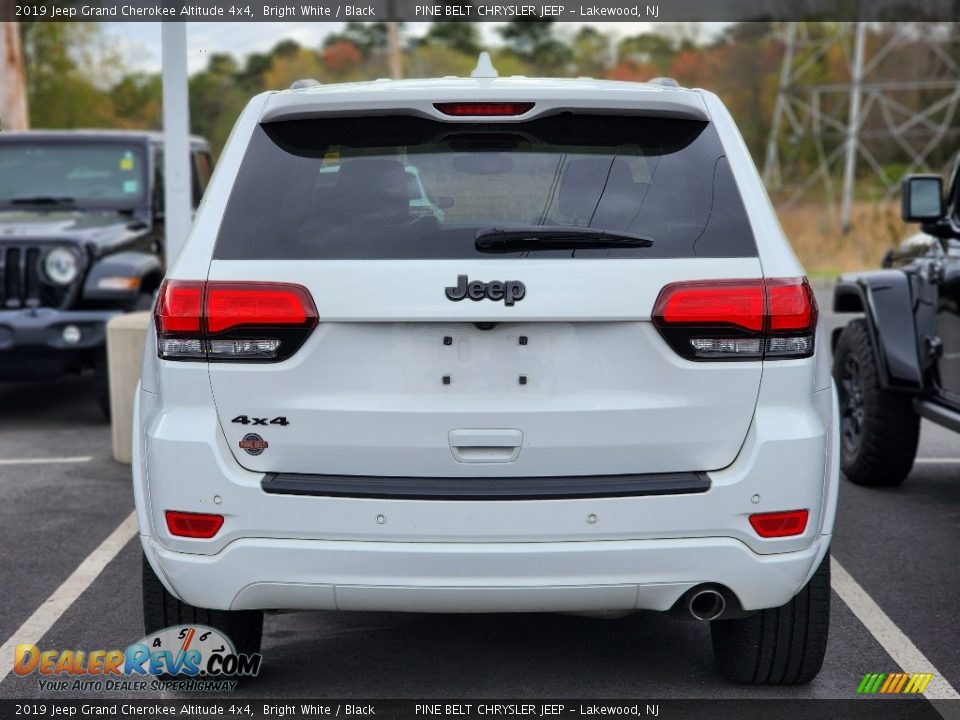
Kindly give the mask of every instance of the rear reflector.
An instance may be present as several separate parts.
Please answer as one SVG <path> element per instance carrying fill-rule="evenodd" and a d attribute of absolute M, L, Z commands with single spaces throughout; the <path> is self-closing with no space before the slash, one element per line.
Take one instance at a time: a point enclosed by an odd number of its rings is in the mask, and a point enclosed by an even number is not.
<path fill-rule="evenodd" d="M 780 279 L 714 280 L 673 283 L 663 288 L 653 309 L 653 321 L 664 338 L 680 355 L 692 360 L 752 360 L 808 357 L 813 353 L 817 314 L 815 298 L 805 277 Z"/>
<path fill-rule="evenodd" d="M 454 102 L 452 103 L 435 103 L 434 107 L 443 114 L 454 116 L 516 116 L 524 114 L 534 107 L 534 102 L 506 102 L 472 103 Z"/>
<path fill-rule="evenodd" d="M 173 280 L 162 283 L 155 311 L 155 322 L 158 338 L 158 353 L 161 358 L 179 360 L 242 361 L 276 361 L 288 357 L 300 347 L 317 323 L 317 311 L 307 288 L 295 284 L 247 282 L 202 282 Z"/>
<path fill-rule="evenodd" d="M 760 537 L 767 538 L 785 537 L 801 535 L 805 531 L 809 513 L 807 509 L 790 511 L 758 514 L 750 515 L 749 520 L 751 525 Z"/>
<path fill-rule="evenodd" d="M 215 536 L 223 524 L 224 518 L 220 515 L 206 514 L 167 510 L 165 514 L 168 529 L 173 536 L 203 539 L 209 539 Z"/>

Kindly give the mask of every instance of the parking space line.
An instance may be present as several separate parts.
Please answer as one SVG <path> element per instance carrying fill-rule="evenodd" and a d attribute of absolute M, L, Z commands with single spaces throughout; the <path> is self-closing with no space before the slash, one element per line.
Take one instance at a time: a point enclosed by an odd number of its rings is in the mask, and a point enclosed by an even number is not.
<path fill-rule="evenodd" d="M 917 647 L 896 625 L 846 570 L 835 557 L 831 557 L 831 585 L 837 594 L 903 671 L 932 673 L 933 677 L 923 694 L 928 700 L 959 700 L 960 695 Z"/>
<path fill-rule="evenodd" d="M 13 634 L 0 648 L 0 683 L 2 683 L 13 669 L 15 646 L 22 643 L 37 643 L 55 623 L 93 582 L 120 551 L 138 532 L 138 525 L 135 511 L 130 513 L 96 549 L 87 556 L 73 572 Z"/>
<path fill-rule="evenodd" d="M 918 464 L 960 464 L 960 458 L 916 458 L 914 462 Z"/>
<path fill-rule="evenodd" d="M 91 461 L 93 456 L 76 456 L 74 457 L 59 457 L 37 458 L 26 458 L 0 459 L 0 465 L 18 465 L 51 464 L 82 463 Z"/>

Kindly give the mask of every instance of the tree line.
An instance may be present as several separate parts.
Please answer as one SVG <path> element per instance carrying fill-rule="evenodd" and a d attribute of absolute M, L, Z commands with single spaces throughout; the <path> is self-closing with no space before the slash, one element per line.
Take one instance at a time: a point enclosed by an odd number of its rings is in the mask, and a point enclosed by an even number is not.
<path fill-rule="evenodd" d="M 684 86 L 709 88 L 718 94 L 731 110 L 757 163 L 762 163 L 777 91 L 784 47 L 773 23 L 735 23 L 712 35 L 697 23 L 662 23 L 655 32 L 621 33 L 615 36 L 588 25 L 573 26 L 546 20 L 507 22 L 495 29 L 500 41 L 489 49 L 500 75 L 581 76 L 640 82 L 659 76 L 672 77 Z M 38 128 L 110 127 L 155 129 L 161 126 L 162 93 L 160 73 L 128 70 L 129 59 L 108 43 L 98 23 L 21 23 L 31 126 Z M 205 68 L 189 77 L 192 132 L 207 137 L 218 153 L 245 102 L 259 91 L 288 88 L 294 80 L 311 77 L 325 84 L 387 77 L 387 24 L 353 22 L 326 36 L 319 47 L 306 47 L 288 38 L 266 52 L 254 52 L 241 57 L 225 53 L 210 54 Z M 468 76 L 482 47 L 478 24 L 468 22 L 436 22 L 418 38 L 401 31 L 404 77 Z M 824 82 L 846 82 L 849 78 L 848 60 L 840 47 L 819 56 L 810 55 L 816 77 Z M 809 155 L 810 164 L 816 162 L 817 148 L 798 145 L 796 138 L 784 137 L 780 143 L 797 145 L 792 151 Z M 912 78 L 917 70 L 902 62 L 899 71 Z M 817 32 L 836 32 L 836 27 L 823 22 Z M 895 147 L 890 158 L 879 157 L 882 162 L 896 162 Z"/>

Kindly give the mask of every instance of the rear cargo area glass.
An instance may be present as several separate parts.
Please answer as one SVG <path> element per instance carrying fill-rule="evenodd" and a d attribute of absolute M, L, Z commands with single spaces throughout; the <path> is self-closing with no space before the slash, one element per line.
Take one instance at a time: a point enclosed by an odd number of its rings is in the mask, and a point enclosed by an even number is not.
<path fill-rule="evenodd" d="M 230 197 L 216 244 L 215 258 L 233 260 L 288 259 L 422 259 L 550 257 L 597 258 L 756 257 L 757 250 L 748 219 L 717 134 L 710 123 L 682 119 L 562 113 L 529 121 L 496 123 L 444 122 L 413 116 L 342 117 L 264 123 L 255 130 Z M 478 230 L 514 225 L 580 227 L 627 233 L 652 239 L 652 247 L 554 249 L 487 253 L 475 246 Z"/>

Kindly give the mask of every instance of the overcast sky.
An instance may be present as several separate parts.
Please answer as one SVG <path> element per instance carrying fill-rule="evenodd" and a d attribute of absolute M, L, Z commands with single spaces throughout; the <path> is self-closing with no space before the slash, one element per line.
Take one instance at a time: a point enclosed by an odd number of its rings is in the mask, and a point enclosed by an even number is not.
<path fill-rule="evenodd" d="M 223 23 L 187 22 L 188 37 L 189 71 L 194 72 L 204 68 L 209 55 L 215 53 L 231 53 L 239 58 L 251 52 L 268 50 L 282 39 L 291 38 L 308 47 L 318 47 L 326 35 L 342 28 L 343 24 L 338 22 L 278 23 Z M 104 30 L 120 47 L 132 65 L 131 69 L 154 71 L 160 68 L 160 23 L 131 22 L 127 23 L 104 23 Z M 653 23 L 631 22 L 589 23 L 617 37 L 636 34 L 649 30 Z M 478 23 L 483 41 L 492 46 L 500 43 L 495 29 L 501 23 Z M 422 35 L 430 23 L 413 22 L 406 24 L 405 29 L 411 35 Z M 561 35 L 575 33 L 581 23 L 557 23 Z M 706 35 L 717 30 L 710 25 L 724 26 L 728 23 L 703 24 Z"/>

